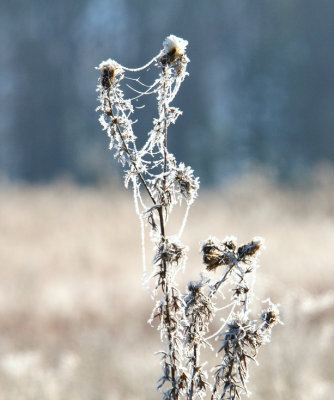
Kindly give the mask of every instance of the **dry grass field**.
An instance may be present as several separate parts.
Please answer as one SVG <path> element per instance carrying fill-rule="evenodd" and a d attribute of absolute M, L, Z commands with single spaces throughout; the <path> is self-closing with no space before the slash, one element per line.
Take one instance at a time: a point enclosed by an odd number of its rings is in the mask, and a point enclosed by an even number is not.
<path fill-rule="evenodd" d="M 114 400 L 160 399 L 154 388 L 160 374 L 159 357 L 153 354 L 161 345 L 158 333 L 147 324 L 153 302 L 141 285 L 142 270 L 140 236 L 140 226 L 134 211 L 131 194 L 124 189 L 112 184 L 97 188 L 80 187 L 66 183 L 43 186 L 12 186 L 2 183 L 0 190 L 0 398 L 6 400 Z M 191 211 L 182 241 L 190 247 L 190 258 L 184 276 L 180 276 L 180 286 L 190 279 L 196 279 L 202 269 L 198 243 L 212 234 L 220 238 L 233 234 L 241 243 L 259 235 L 266 239 L 266 249 L 261 256 L 256 291 L 260 298 L 270 297 L 275 302 L 281 304 L 281 318 L 285 325 L 278 326 L 273 333 L 272 343 L 260 350 L 259 366 L 252 365 L 250 386 L 255 400 L 327 400 L 334 397 L 334 178 L 329 171 L 318 175 L 312 188 L 307 191 L 279 188 L 258 175 L 251 175 L 215 192 L 201 192 Z M 172 233 L 182 210 L 175 209 L 175 217 L 167 228 Z"/>

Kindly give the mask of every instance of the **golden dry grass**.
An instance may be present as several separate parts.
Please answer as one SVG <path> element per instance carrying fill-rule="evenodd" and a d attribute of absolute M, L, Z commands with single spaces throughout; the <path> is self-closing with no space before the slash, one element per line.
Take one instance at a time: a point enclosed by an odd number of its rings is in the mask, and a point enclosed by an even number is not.
<path fill-rule="evenodd" d="M 158 333 L 146 324 L 153 303 L 141 285 L 142 269 L 141 261 L 140 230 L 130 194 L 115 184 L 99 188 L 86 188 L 61 183 L 43 187 L 0 185 L 0 385 L 1 399 L 20 400 L 75 400 L 160 399 L 154 388 L 160 373 L 159 360 L 153 353 L 161 348 Z M 313 188 L 305 192 L 279 188 L 258 175 L 248 176 L 219 191 L 202 193 L 191 210 L 182 241 L 191 247 L 190 258 L 185 275 L 180 277 L 181 286 L 186 280 L 196 279 L 202 268 L 199 252 L 199 242 L 211 235 L 221 238 L 234 234 L 242 243 L 257 235 L 266 238 L 266 250 L 261 256 L 256 289 L 260 298 L 270 297 L 281 305 L 282 320 L 286 323 L 275 330 L 271 344 L 261 349 L 260 366 L 251 368 L 251 388 L 254 399 L 330 399 L 334 391 L 334 353 L 332 344 L 334 339 L 334 273 L 334 179 L 328 173 L 319 175 Z M 176 209 L 174 219 L 167 228 L 172 233 L 183 211 Z"/>

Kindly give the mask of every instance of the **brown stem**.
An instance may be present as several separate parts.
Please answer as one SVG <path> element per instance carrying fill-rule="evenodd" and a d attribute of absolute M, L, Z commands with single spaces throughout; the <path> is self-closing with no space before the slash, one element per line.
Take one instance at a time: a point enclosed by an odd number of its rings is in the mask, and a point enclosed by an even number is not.
<path fill-rule="evenodd" d="M 170 298 L 169 294 L 170 288 L 168 280 L 167 271 L 167 264 L 164 259 L 162 262 L 162 276 L 164 277 L 164 281 L 162 287 L 163 292 L 166 297 L 166 326 L 168 339 L 169 349 L 169 355 L 171 367 L 171 374 L 174 397 L 172 397 L 176 400 L 178 399 L 176 376 L 175 352 L 173 346 L 172 334 L 171 329 L 170 306 Z M 162 205 L 158 209 L 160 224 L 161 237 L 164 242 L 165 240 L 165 229 Z"/>
<path fill-rule="evenodd" d="M 197 364 L 197 345 L 195 342 L 193 349 L 193 369 L 192 373 L 191 384 L 189 392 L 188 400 L 192 400 L 193 396 L 194 388 L 194 383 L 196 374 L 198 369 Z"/>
<path fill-rule="evenodd" d="M 178 394 L 176 378 L 176 365 L 175 352 L 173 347 L 173 343 L 171 330 L 170 309 L 170 295 L 169 297 L 170 288 L 169 283 L 167 277 L 167 264 L 165 260 L 162 264 L 163 270 L 163 274 L 165 278 L 165 284 L 163 289 L 166 297 L 166 325 L 168 337 L 170 358 L 172 380 L 173 392 L 173 398 L 176 400 L 179 398 Z M 164 171 L 163 180 L 163 191 L 166 192 L 166 183 L 167 161 L 168 150 L 167 149 L 167 107 L 165 102 L 166 94 L 166 86 L 164 82 L 163 86 L 164 100 L 164 160 L 163 173 Z M 162 240 L 165 241 L 165 231 L 163 211 L 163 204 L 159 208 L 159 213 L 161 236 Z M 162 72 L 165 74 L 165 67 Z"/>
<path fill-rule="evenodd" d="M 168 339 L 169 355 L 171 367 L 171 372 L 173 392 L 173 399 L 178 400 L 178 395 L 176 377 L 176 363 L 175 352 L 173 347 L 173 343 L 171 330 L 170 307 L 169 288 L 167 276 L 165 274 L 165 280 L 163 290 L 165 294 L 166 298 L 166 324 Z M 163 260 L 163 273 L 166 274 L 167 272 L 167 263 Z"/>

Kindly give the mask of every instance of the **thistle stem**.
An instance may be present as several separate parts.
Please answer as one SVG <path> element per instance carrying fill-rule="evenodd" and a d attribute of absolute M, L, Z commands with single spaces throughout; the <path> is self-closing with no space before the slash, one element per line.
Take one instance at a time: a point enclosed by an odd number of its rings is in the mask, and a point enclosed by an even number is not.
<path fill-rule="evenodd" d="M 114 123 L 116 124 L 117 131 L 121 138 L 124 148 L 125 151 L 129 158 L 131 162 L 131 163 L 135 169 L 138 176 L 152 201 L 155 206 L 156 202 L 144 178 L 137 166 L 136 161 L 131 154 L 128 146 L 124 139 L 123 135 L 118 122 Z M 113 111 L 112 107 L 112 103 L 110 100 L 110 89 L 108 89 L 108 98 L 110 110 L 110 114 L 113 119 L 114 120 L 115 120 Z"/>
<path fill-rule="evenodd" d="M 192 371 L 191 384 L 190 386 L 188 400 L 192 400 L 193 398 L 194 387 L 194 383 L 196 375 L 198 369 L 197 364 L 197 344 L 195 343 L 193 347 L 193 351 L 192 368 L 193 366 Z"/>
<path fill-rule="evenodd" d="M 171 373 L 173 392 L 173 399 L 178 400 L 178 394 L 176 378 L 176 360 L 171 329 L 170 306 L 170 284 L 167 273 L 168 265 L 164 259 L 162 263 L 163 275 L 165 280 L 163 290 L 165 294 L 166 304 L 166 325 L 168 338 L 169 354 L 171 369 Z M 164 153 L 163 176 L 163 191 L 166 192 L 166 183 L 167 161 L 168 152 L 167 145 L 167 127 L 168 129 L 167 120 L 166 91 L 166 85 L 164 81 L 163 88 L 164 120 Z M 158 210 L 159 210 L 160 228 L 162 241 L 165 241 L 165 222 L 163 214 L 163 205 L 161 205 Z M 165 67 L 163 70 L 163 74 L 165 74 Z"/>

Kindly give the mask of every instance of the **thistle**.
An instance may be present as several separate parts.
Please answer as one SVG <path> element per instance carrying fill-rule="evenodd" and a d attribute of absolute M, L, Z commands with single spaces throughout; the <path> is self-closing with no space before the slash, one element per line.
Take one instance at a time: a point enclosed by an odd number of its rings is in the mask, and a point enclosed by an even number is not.
<path fill-rule="evenodd" d="M 205 269 L 198 281 L 190 281 L 184 294 L 178 287 L 176 278 L 179 270 L 185 268 L 188 248 L 180 241 L 190 208 L 197 197 L 200 182 L 191 167 L 177 161 L 168 149 L 168 130 L 171 124 L 175 124 L 182 111 L 171 105 L 186 75 L 189 60 L 186 54 L 188 42 L 171 34 L 163 43 L 163 49 L 144 66 L 136 69 L 127 68 L 110 59 L 101 63 L 97 68 L 101 74 L 98 83 L 100 122 L 110 139 L 110 147 L 123 167 L 125 186 L 132 185 L 136 210 L 141 224 L 143 249 L 144 281 L 153 284 L 153 294 L 156 300 L 149 322 L 157 321 L 164 348 L 159 353 L 161 357 L 162 375 L 158 380 L 157 389 L 161 391 L 163 399 L 194 399 L 207 397 L 213 399 L 236 399 L 247 392 L 248 360 L 255 359 L 259 347 L 269 341 L 272 327 L 279 322 L 279 311 L 271 302 L 258 319 L 250 319 L 250 307 L 254 298 L 252 282 L 257 265 L 257 257 L 262 246 L 262 239 L 256 238 L 244 245 L 238 246 L 234 238 L 227 238 L 222 241 L 212 237 L 202 243 L 201 250 Z M 143 107 L 139 103 L 148 95 L 155 96 L 157 103 L 157 115 L 153 120 L 153 128 L 148 132 L 145 144 L 139 149 L 134 131 L 134 113 Z M 201 360 L 201 349 L 208 346 L 213 350 L 212 339 L 221 342 L 217 352 L 222 355 L 221 362 L 213 371 L 208 369 L 206 363 Z M 168 235 L 167 224 L 174 205 L 185 203 L 185 214 L 178 231 Z M 144 241 L 144 227 L 149 229 L 155 251 L 151 271 L 147 272 Z M 131 75 L 152 67 L 158 70 L 158 76 L 149 86 Z M 215 318 L 223 309 L 228 311 L 220 330 L 210 335 L 210 327 Z M 134 93 L 132 98 L 125 97 L 124 85 Z M 227 300 L 222 288 L 230 288 L 231 298 Z"/>

